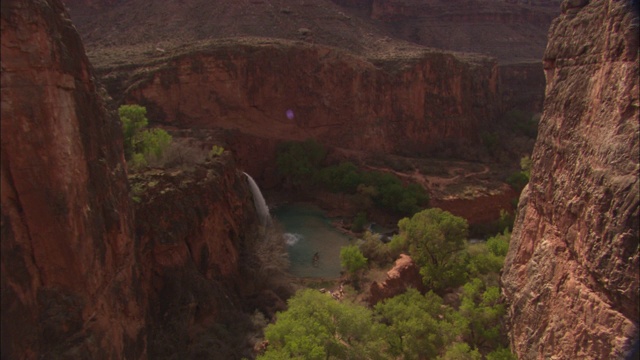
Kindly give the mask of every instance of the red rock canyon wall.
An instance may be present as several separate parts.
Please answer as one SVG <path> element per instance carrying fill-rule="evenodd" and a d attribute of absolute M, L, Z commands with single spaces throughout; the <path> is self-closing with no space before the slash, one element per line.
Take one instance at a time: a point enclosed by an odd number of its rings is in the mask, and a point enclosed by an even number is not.
<path fill-rule="evenodd" d="M 135 258 L 133 235 L 133 213 L 129 200 L 120 125 L 108 115 L 97 93 L 83 46 L 60 1 L 2 1 L 2 34 L 2 148 L 2 256 L 2 359 L 70 358 L 137 358 L 145 356 L 144 317 L 145 299 L 139 297 L 133 286 L 140 275 Z"/>
<path fill-rule="evenodd" d="M 102 76 L 113 91 L 124 88 L 127 101 L 145 104 L 152 112 L 152 116 L 164 123 L 183 127 L 235 129 L 254 136 L 284 140 L 298 140 L 314 138 L 328 145 L 372 152 L 383 152 L 418 156 L 432 154 L 445 149 L 460 154 L 463 146 L 474 147 L 484 124 L 492 121 L 501 108 L 497 86 L 498 74 L 496 62 L 479 56 L 472 60 L 445 53 L 426 53 L 401 60 L 368 61 L 329 47 L 308 45 L 279 40 L 261 40 L 251 42 L 221 42 L 206 49 L 139 66 L 136 74 L 130 75 L 131 69 L 101 69 Z M 291 108 L 296 116 L 291 120 L 284 114 Z"/>
<path fill-rule="evenodd" d="M 520 359 L 615 359 L 621 356 L 638 330 L 639 238 L 639 122 L 638 19 L 623 1 L 593 0 L 589 1 L 565 1 L 562 15 L 553 23 L 544 60 L 547 82 L 544 113 L 533 155 L 533 166 L 530 183 L 521 196 L 517 218 L 503 274 L 504 294 L 509 304 L 511 346 Z"/>

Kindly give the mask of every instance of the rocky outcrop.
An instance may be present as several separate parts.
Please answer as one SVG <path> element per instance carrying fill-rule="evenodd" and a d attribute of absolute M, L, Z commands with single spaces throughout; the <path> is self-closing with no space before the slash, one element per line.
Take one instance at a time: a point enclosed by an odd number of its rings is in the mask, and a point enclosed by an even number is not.
<path fill-rule="evenodd" d="M 469 198 L 465 198 L 461 196 L 443 198 L 431 198 L 430 205 L 447 211 L 457 216 L 463 217 L 471 225 L 478 225 L 490 223 L 500 218 L 502 212 L 513 213 L 513 203 L 518 196 L 517 192 L 507 185 L 503 185 L 498 189 Z"/>
<path fill-rule="evenodd" d="M 545 107 L 534 152 L 530 183 L 521 196 L 517 218 L 502 277 L 504 295 L 509 305 L 511 347 L 520 359 L 613 359 L 621 357 L 638 330 L 639 268 L 639 121 L 638 18 L 623 1 L 608 0 L 586 1 L 565 1 L 564 12 L 553 24 L 544 60 L 547 78 Z"/>
<path fill-rule="evenodd" d="M 191 166 L 165 170 L 153 169 L 131 176 L 135 204 L 137 240 L 143 274 L 141 286 L 147 289 L 149 299 L 148 320 L 149 357 L 154 358 L 195 358 L 199 356 L 234 358 L 250 347 L 238 333 L 225 335 L 211 330 L 220 324 L 241 324 L 247 317 L 243 314 L 242 297 L 252 295 L 257 286 L 246 273 L 249 244 L 259 240 L 256 226 L 257 218 L 245 176 L 238 172 L 231 155 L 227 152 L 214 160 Z"/>
<path fill-rule="evenodd" d="M 366 151 L 402 154 L 413 156 L 432 155 L 442 151 L 452 151 L 462 156 L 477 144 L 479 130 L 497 116 L 500 107 L 497 85 L 497 70 L 495 62 L 484 57 L 466 58 L 452 54 L 421 51 L 409 54 L 395 54 L 388 57 L 368 60 L 328 47 L 307 45 L 280 40 L 240 39 L 241 40 L 210 42 L 197 49 L 133 67 L 101 67 L 101 73 L 114 95 L 120 90 L 125 90 L 125 100 L 146 105 L 152 117 L 166 124 L 184 127 L 233 129 L 254 136 L 284 140 L 317 139 L 326 145 Z M 293 116 L 286 116 L 290 108 Z"/>
<path fill-rule="evenodd" d="M 43 1 L 8 1 L 2 3 L 2 173 L 1 221 L 2 359 L 108 359 L 251 357 L 246 334 L 254 328 L 244 311 L 262 307 L 268 313 L 282 308 L 282 297 L 289 295 L 286 286 L 267 288 L 270 283 L 253 272 L 262 265 L 251 249 L 263 239 L 256 232 L 257 218 L 248 185 L 228 152 L 203 164 L 182 164 L 169 170 L 154 170 L 133 176 L 129 189 L 119 121 L 108 113 L 98 92 L 81 41 L 59 0 Z M 197 148 L 207 153 L 212 146 Z"/>
<path fill-rule="evenodd" d="M 133 214 L 128 193 L 121 133 L 118 122 L 107 114 L 93 80 L 83 46 L 60 0 L 41 1 L 3 1 L 1 18 L 2 38 L 2 111 L 2 169 L 2 223 L 1 279 L 2 297 L 2 359 L 140 358 L 146 355 L 144 321 L 145 300 L 137 288 L 140 272 L 136 262 L 133 237 Z"/>
<path fill-rule="evenodd" d="M 379 302 L 403 293 L 409 288 L 415 288 L 424 293 L 425 289 L 420 272 L 419 267 L 415 264 L 409 255 L 401 254 L 395 263 L 393 268 L 387 272 L 387 276 L 383 283 L 373 282 L 370 287 L 370 294 L 367 301 L 371 307 Z"/>

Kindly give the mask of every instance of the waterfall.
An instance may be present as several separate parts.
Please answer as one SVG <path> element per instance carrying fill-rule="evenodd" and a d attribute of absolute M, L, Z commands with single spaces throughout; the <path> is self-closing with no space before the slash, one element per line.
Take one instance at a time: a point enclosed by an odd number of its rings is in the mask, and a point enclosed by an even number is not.
<path fill-rule="evenodd" d="M 247 178 L 253 197 L 254 201 L 254 205 L 259 216 L 262 226 L 267 226 L 271 225 L 271 219 L 268 207 L 262 194 L 257 184 L 251 176 L 243 172 L 243 174 L 247 176 Z"/>

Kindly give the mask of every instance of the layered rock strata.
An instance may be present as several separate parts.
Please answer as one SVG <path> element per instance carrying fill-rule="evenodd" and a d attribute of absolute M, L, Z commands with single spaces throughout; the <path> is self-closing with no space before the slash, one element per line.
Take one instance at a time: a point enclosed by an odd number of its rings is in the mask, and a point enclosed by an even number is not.
<path fill-rule="evenodd" d="M 256 231 L 257 218 L 245 176 L 237 170 L 229 152 L 213 161 L 181 168 L 149 170 L 132 176 L 131 181 L 135 200 L 136 232 L 143 278 L 141 285 L 146 291 L 149 299 L 148 318 L 148 329 L 149 356 L 153 358 L 169 358 L 174 355 L 183 358 L 194 358 L 200 356 L 235 358 L 245 348 L 251 348 L 238 339 L 236 344 L 214 344 L 220 341 L 230 341 L 212 330 L 218 324 L 239 323 L 243 316 L 242 298 L 262 289 L 242 270 L 248 267 L 247 245 L 260 239 Z"/>
<path fill-rule="evenodd" d="M 517 218 L 502 278 L 505 297 L 509 305 L 510 338 L 513 351 L 522 359 L 616 359 L 623 354 L 638 331 L 639 281 L 639 214 L 640 192 L 638 183 L 639 153 L 638 18 L 623 1 L 593 0 L 589 1 L 564 1 L 562 15 L 554 21 L 544 59 L 547 84 L 545 106 L 537 142 L 534 148 L 531 181 L 521 196 Z"/>
<path fill-rule="evenodd" d="M 119 122 L 107 115 L 102 100 L 97 94 L 83 46 L 60 1 L 2 1 L 2 42 L 1 128 L 2 232 L 1 270 L 2 306 L 2 359 L 121 358 L 142 358 L 146 352 L 144 321 L 146 301 L 137 288 L 140 272 L 136 262 L 133 235 L 133 213 L 129 198 Z"/>
<path fill-rule="evenodd" d="M 247 39 L 208 43 L 202 48 L 131 67 L 101 67 L 101 74 L 113 94 L 124 91 L 126 100 L 146 105 L 153 117 L 162 123 L 185 127 L 236 129 L 255 136 L 285 140 L 317 139 L 327 145 L 359 150 L 421 156 L 447 151 L 459 154 L 474 154 L 470 149 L 477 145 L 480 130 L 495 118 L 500 109 L 497 80 L 498 73 L 495 61 L 482 57 L 465 58 L 457 55 L 424 51 L 368 60 L 329 47 L 305 45 L 281 40 Z M 287 116 L 287 110 L 292 110 L 291 116 Z"/>

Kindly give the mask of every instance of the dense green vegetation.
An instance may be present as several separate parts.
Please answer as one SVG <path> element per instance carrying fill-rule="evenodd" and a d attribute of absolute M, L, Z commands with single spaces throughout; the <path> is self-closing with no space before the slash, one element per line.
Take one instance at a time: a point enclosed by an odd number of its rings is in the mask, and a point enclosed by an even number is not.
<path fill-rule="evenodd" d="M 321 164 L 326 156 L 326 149 L 320 144 L 312 140 L 308 140 L 303 142 L 295 142 L 293 141 L 281 143 L 278 148 L 276 162 L 279 172 L 285 176 L 286 180 L 296 186 L 301 187 L 314 182 L 321 168 Z"/>
<path fill-rule="evenodd" d="M 364 269 L 367 264 L 367 260 L 357 245 L 351 245 L 342 248 L 340 252 L 340 259 L 342 268 L 348 272 L 352 278 L 355 278 L 357 274 L 360 270 Z"/>
<path fill-rule="evenodd" d="M 530 138 L 534 139 L 537 137 L 539 120 L 540 120 L 540 115 L 536 115 L 528 111 L 517 109 L 512 109 L 504 114 L 502 121 L 507 124 L 514 133 L 523 135 Z"/>
<path fill-rule="evenodd" d="M 146 108 L 138 105 L 122 105 L 118 110 L 121 123 L 123 128 L 125 157 L 130 167 L 135 168 L 146 166 L 152 160 L 156 160 L 160 158 L 171 143 L 172 137 L 164 130 L 156 128 L 152 129 L 148 129 L 148 120 L 146 117 Z"/>
<path fill-rule="evenodd" d="M 277 314 L 277 321 L 266 328 L 265 335 L 269 343 L 268 350 L 257 359 L 426 359 L 455 360 L 464 359 L 511 360 L 515 358 L 507 348 L 501 322 L 505 314 L 505 306 L 500 303 L 499 274 L 507 252 L 510 235 L 508 229 L 483 243 L 467 244 L 467 221 L 439 209 L 427 209 L 399 222 L 400 233 L 388 244 L 381 243 L 380 237 L 367 232 L 359 243 L 359 249 L 353 245 L 343 248 L 341 255 L 343 267 L 351 272 L 358 272 L 366 264 L 390 264 L 399 251 L 408 252 L 420 267 L 425 284 L 430 291 L 423 294 L 413 289 L 369 307 L 348 300 L 336 301 L 330 295 L 311 289 L 302 290 L 289 300 L 288 310 Z"/>
<path fill-rule="evenodd" d="M 323 165 L 327 152 L 320 144 L 312 140 L 308 140 L 304 142 L 285 142 L 279 147 L 276 160 L 279 172 L 285 177 L 287 183 L 299 188 L 307 188 L 313 186 L 321 186 L 329 191 L 353 195 L 361 210 L 365 211 L 374 205 L 399 214 L 410 215 L 423 208 L 428 204 L 428 195 L 424 189 L 416 184 L 404 185 L 398 177 L 392 174 L 378 171 L 362 171 L 352 162 L 343 162 L 331 165 Z"/>
<path fill-rule="evenodd" d="M 437 208 L 420 211 L 411 218 L 404 218 L 398 222 L 399 234 L 395 236 L 390 243 L 391 248 L 395 253 L 408 252 L 420 268 L 420 272 L 426 286 L 435 291 L 439 291 L 460 285 L 465 281 L 465 264 L 467 260 L 466 247 L 466 240 L 468 233 L 468 226 L 465 220 L 450 213 Z"/>

